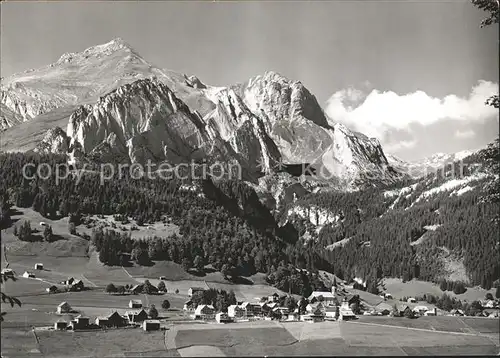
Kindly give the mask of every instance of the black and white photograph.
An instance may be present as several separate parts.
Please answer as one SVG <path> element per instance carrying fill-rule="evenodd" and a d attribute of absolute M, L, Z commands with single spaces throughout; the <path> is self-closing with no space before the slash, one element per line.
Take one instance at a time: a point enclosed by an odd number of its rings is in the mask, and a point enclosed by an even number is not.
<path fill-rule="evenodd" d="M 1 358 L 363 356 L 500 356 L 499 0 L 332 0 L 38 1 L 3 0 L 0 4 L 0 165 Z"/>

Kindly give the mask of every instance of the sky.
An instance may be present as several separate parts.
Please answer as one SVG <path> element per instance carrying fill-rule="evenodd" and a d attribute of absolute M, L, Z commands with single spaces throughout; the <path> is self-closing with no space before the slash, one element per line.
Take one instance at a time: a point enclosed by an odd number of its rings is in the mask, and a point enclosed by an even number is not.
<path fill-rule="evenodd" d="M 273 70 L 293 80 L 299 80 L 315 95 L 332 122 L 341 122 L 351 128 L 379 139 L 386 151 L 407 160 L 414 160 L 439 152 L 448 153 L 485 146 L 498 135 L 498 112 L 483 105 L 485 98 L 498 90 L 498 25 L 480 29 L 479 23 L 486 14 L 471 5 L 468 0 L 434 1 L 394 1 L 272 1 L 215 2 L 211 1 L 156 2 L 77 2 L 3 2 L 1 6 L 0 70 L 3 77 L 32 68 L 37 68 L 56 61 L 65 52 L 76 52 L 120 36 L 149 62 L 156 66 L 195 75 L 207 84 L 221 86 L 242 82 L 267 70 Z"/>

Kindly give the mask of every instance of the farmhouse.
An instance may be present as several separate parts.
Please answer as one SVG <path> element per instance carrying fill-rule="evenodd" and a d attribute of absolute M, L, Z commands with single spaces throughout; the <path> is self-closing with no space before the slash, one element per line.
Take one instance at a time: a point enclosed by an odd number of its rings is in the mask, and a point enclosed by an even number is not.
<path fill-rule="evenodd" d="M 66 281 L 61 282 L 62 284 L 66 285 L 70 286 L 68 285 L 72 285 L 75 280 L 73 277 L 68 278 Z"/>
<path fill-rule="evenodd" d="M 143 323 L 143 330 L 146 331 L 160 330 L 160 321 L 158 320 L 145 320 Z"/>
<path fill-rule="evenodd" d="M 246 312 L 244 309 L 237 305 L 230 305 L 228 308 L 228 316 L 234 318 L 242 318 L 245 316 L 245 312 Z"/>
<path fill-rule="evenodd" d="M 244 303 L 240 306 L 244 311 L 246 316 L 249 317 L 262 314 L 262 308 L 259 303 L 242 302 Z"/>
<path fill-rule="evenodd" d="M 84 284 L 82 280 L 76 280 L 71 284 L 70 285 L 70 291 L 80 291 L 84 289 Z"/>
<path fill-rule="evenodd" d="M 449 312 L 454 316 L 464 316 L 464 311 L 460 309 L 454 309 Z"/>
<path fill-rule="evenodd" d="M 104 318 L 107 318 L 109 327 L 122 327 L 127 325 L 127 318 L 120 315 L 118 312 L 115 311 L 113 312 Z"/>
<path fill-rule="evenodd" d="M 66 302 L 63 302 L 59 304 L 57 308 L 57 313 L 59 314 L 68 313 L 72 312 L 72 309 L 70 305 Z"/>
<path fill-rule="evenodd" d="M 109 327 L 109 322 L 108 318 L 104 316 L 100 316 L 95 319 L 95 324 L 100 327 L 102 328 L 105 327 Z"/>
<path fill-rule="evenodd" d="M 278 303 L 276 302 L 271 302 L 273 303 L 268 303 L 266 304 L 269 309 L 270 310 L 271 310 L 278 306 Z"/>
<path fill-rule="evenodd" d="M 437 316 L 437 309 L 435 308 L 431 310 L 427 310 L 424 314 L 426 316 Z"/>
<path fill-rule="evenodd" d="M 141 310 L 133 311 L 127 311 L 126 314 L 130 323 L 138 323 L 147 320 L 148 316 L 147 312 L 143 309 L 139 309 Z"/>
<path fill-rule="evenodd" d="M 319 322 L 324 321 L 325 317 L 325 314 L 323 309 L 318 305 L 315 308 L 307 314 L 301 316 L 301 320 L 306 321 L 315 322 Z"/>
<path fill-rule="evenodd" d="M 209 320 L 215 318 L 215 310 L 213 306 L 211 305 L 198 305 L 196 309 L 194 315 L 196 320 L 197 319 Z"/>
<path fill-rule="evenodd" d="M 334 293 L 325 291 L 315 291 L 308 297 L 309 301 L 313 303 L 317 301 L 323 302 L 326 305 L 334 305 L 336 300 L 336 297 Z"/>
<path fill-rule="evenodd" d="M 36 263 L 34 267 L 36 270 L 43 270 L 44 268 L 44 267 L 43 263 Z"/>
<path fill-rule="evenodd" d="M 325 312 L 325 308 L 324 304 L 320 302 L 315 302 L 317 303 L 311 303 L 306 306 L 306 310 L 308 313 L 312 313 L 317 311 L 318 310 L 322 310 L 320 311 Z"/>
<path fill-rule="evenodd" d="M 90 323 L 90 319 L 87 317 L 85 317 L 80 315 L 75 318 L 75 319 L 71 321 L 71 325 L 74 331 L 75 330 L 80 329 L 84 329 L 88 327 Z"/>
<path fill-rule="evenodd" d="M 188 292 L 188 296 L 191 297 L 197 292 L 201 292 L 205 291 L 205 289 L 200 287 L 193 287 L 189 288 Z"/>
<path fill-rule="evenodd" d="M 35 275 L 31 272 L 25 271 L 22 276 L 25 278 L 35 278 Z"/>
<path fill-rule="evenodd" d="M 411 297 L 407 299 L 407 303 L 417 303 L 416 299 L 412 297 Z"/>
<path fill-rule="evenodd" d="M 404 316 L 405 315 L 407 311 L 411 311 L 411 309 L 405 304 L 401 305 L 397 307 L 398 308 L 398 312 L 400 316 Z"/>
<path fill-rule="evenodd" d="M 54 329 L 57 330 L 66 330 L 68 326 L 68 322 L 64 321 L 58 321 L 54 323 Z"/>
<path fill-rule="evenodd" d="M 424 316 L 425 312 L 429 311 L 429 308 L 426 306 L 420 305 L 413 307 L 413 312 L 417 313 Z"/>
<path fill-rule="evenodd" d="M 342 320 L 346 320 L 355 319 L 356 317 L 356 316 L 352 311 L 351 309 L 344 306 L 341 306 L 339 310 L 339 319 Z"/>
<path fill-rule="evenodd" d="M 377 312 L 383 315 L 389 315 L 392 310 L 392 307 L 388 304 L 383 302 L 381 303 L 375 307 Z"/>
<path fill-rule="evenodd" d="M 141 308 L 143 307 L 142 302 L 141 300 L 135 299 L 134 300 L 130 300 L 129 303 L 129 308 Z"/>
<path fill-rule="evenodd" d="M 264 302 L 260 302 L 262 303 L 259 303 L 260 309 L 262 314 L 266 315 L 271 309 L 268 303 Z M 272 305 L 275 306 L 276 306 L 276 304 Z"/>
<path fill-rule="evenodd" d="M 228 314 L 221 312 L 220 312 L 215 315 L 215 318 L 218 323 L 228 323 L 232 322 L 232 320 L 228 315 Z"/>
<path fill-rule="evenodd" d="M 58 290 L 57 286 L 53 285 L 51 287 L 47 288 L 46 287 L 46 292 L 51 293 L 56 293 Z"/>

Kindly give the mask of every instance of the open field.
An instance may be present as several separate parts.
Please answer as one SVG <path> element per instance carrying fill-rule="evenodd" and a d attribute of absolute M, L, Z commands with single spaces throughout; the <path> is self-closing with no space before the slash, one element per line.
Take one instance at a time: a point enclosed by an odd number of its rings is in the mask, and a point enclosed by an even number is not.
<path fill-rule="evenodd" d="M 408 297 L 423 296 L 423 294 L 432 294 L 439 297 L 444 293 L 439 287 L 440 286 L 430 282 L 421 281 L 417 280 L 413 280 L 403 283 L 401 279 L 391 278 L 387 278 L 383 280 L 383 287 L 385 287 L 385 292 L 391 293 L 396 300 L 404 296 Z M 470 302 L 476 300 L 484 299 L 485 295 L 489 292 L 495 295 L 495 289 L 488 290 L 488 291 L 478 287 L 467 288 L 465 293 L 458 295 L 446 290 L 446 294 L 457 298 L 463 301 L 466 300 Z"/>
<path fill-rule="evenodd" d="M 36 331 L 40 341 L 40 350 L 45 355 L 56 356 L 60 357 L 67 356 L 77 356 L 75 357 L 88 356 L 102 357 L 109 356 L 124 356 L 124 351 L 129 355 L 141 353 L 149 357 L 149 352 L 165 352 L 164 339 L 164 333 L 159 331 L 155 332 L 145 332 L 137 328 L 135 329 L 129 329 L 83 332 L 78 332 Z"/>
<path fill-rule="evenodd" d="M 173 223 L 167 222 L 166 223 L 160 222 L 145 224 L 141 226 L 137 225 L 136 221 L 130 218 L 128 219 L 130 222 L 126 224 L 116 221 L 112 215 L 104 215 L 104 218 L 94 215 L 88 217 L 89 223 L 88 225 L 81 225 L 78 227 L 78 231 L 90 235 L 94 228 L 112 229 L 113 230 L 122 233 L 130 233 L 132 239 L 137 239 L 156 236 L 161 237 L 167 237 L 173 234 L 179 235 L 179 227 Z"/>

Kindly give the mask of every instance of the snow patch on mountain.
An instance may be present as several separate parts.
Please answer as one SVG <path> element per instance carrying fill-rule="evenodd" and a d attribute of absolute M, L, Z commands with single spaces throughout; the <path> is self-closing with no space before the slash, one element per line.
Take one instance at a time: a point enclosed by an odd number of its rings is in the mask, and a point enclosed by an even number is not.
<path fill-rule="evenodd" d="M 461 179 L 453 179 L 446 182 L 437 187 L 431 189 L 424 192 L 416 199 L 415 203 L 440 193 L 454 190 L 463 187 L 472 182 L 478 181 L 486 178 L 489 175 L 485 173 L 476 173 L 472 175 Z M 468 191 L 468 190 L 462 192 L 461 194 Z"/>

